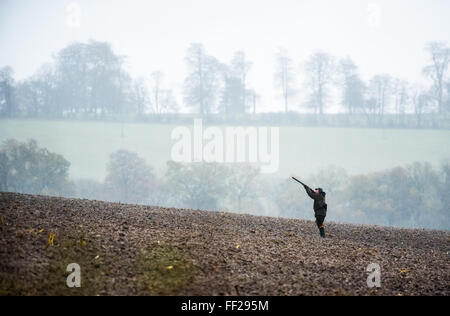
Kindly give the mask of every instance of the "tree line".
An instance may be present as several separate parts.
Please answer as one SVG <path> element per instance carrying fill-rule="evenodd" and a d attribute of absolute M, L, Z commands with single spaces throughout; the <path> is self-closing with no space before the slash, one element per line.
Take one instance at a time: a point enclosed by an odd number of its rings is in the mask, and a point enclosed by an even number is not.
<path fill-rule="evenodd" d="M 224 121 L 253 117 L 260 118 L 259 108 L 261 96 L 251 85 L 247 77 L 254 66 L 243 51 L 237 51 L 227 64 L 208 54 L 203 44 L 193 43 L 186 50 L 185 61 L 188 72 L 183 84 L 183 100 L 180 104 L 171 88 L 164 83 L 164 72 L 159 70 L 141 78 L 133 78 L 124 68 L 126 57 L 114 53 L 109 43 L 92 41 L 85 43 L 73 43 L 59 51 L 53 58 L 52 62 L 43 66 L 33 76 L 16 82 L 11 66 L 0 69 L 0 117 L 107 119 L 148 119 L 166 117 L 179 112 L 182 107 L 188 107 L 193 112 L 206 118 L 220 116 Z M 423 68 L 423 74 L 428 80 L 428 86 L 422 86 L 385 74 L 377 74 L 366 82 L 361 77 L 358 66 L 350 57 L 338 58 L 322 51 L 317 51 L 299 65 L 295 63 L 286 49 L 279 49 L 275 57 L 274 87 L 279 93 L 282 106 L 278 112 L 289 118 L 299 110 L 313 114 L 311 118 L 318 123 L 328 123 L 326 114 L 333 98 L 340 97 L 341 114 L 346 114 L 342 124 L 363 120 L 365 126 L 447 127 L 450 110 L 450 79 L 448 69 L 450 49 L 446 43 L 432 42 L 425 47 L 430 61 Z M 304 102 L 298 102 L 298 94 L 303 95 Z M 276 120 L 276 113 L 269 113 Z"/>
<path fill-rule="evenodd" d="M 24 193 L 71 197 L 126 203 L 155 205 L 169 207 L 250 213 L 256 215 L 276 216 L 309 219 L 313 217 L 312 200 L 308 198 L 303 188 L 289 179 L 262 176 L 256 166 L 241 164 L 195 163 L 183 164 L 168 161 L 165 176 L 156 176 L 151 165 L 135 153 L 123 150 L 119 150 L 111 154 L 107 166 L 107 175 L 103 182 L 90 179 L 74 180 L 69 179 L 69 172 L 70 163 L 62 156 L 39 147 L 34 139 L 23 143 L 9 139 L 0 146 L 0 191 L 10 191 Z M 415 227 L 439 229 L 450 229 L 449 211 L 450 161 L 446 161 L 437 170 L 427 163 L 417 163 L 374 173 L 350 176 L 344 169 L 330 166 L 303 180 L 311 186 L 321 186 L 327 193 L 327 202 L 329 206 L 328 218 L 334 221 L 406 227 Z"/>

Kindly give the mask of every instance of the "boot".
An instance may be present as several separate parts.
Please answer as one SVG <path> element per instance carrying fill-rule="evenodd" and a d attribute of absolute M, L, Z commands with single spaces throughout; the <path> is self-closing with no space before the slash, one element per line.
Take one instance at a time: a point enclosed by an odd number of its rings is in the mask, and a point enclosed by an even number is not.
<path fill-rule="evenodd" d="M 320 236 L 323 238 L 325 238 L 325 231 L 324 226 L 322 226 L 319 228 L 320 232 Z"/>

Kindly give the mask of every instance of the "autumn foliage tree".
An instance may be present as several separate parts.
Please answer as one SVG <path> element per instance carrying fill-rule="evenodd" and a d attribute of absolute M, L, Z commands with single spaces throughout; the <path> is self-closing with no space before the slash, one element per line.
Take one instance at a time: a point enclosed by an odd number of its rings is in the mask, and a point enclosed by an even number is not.
<path fill-rule="evenodd" d="M 30 140 L 26 142 L 21 142 L 11 139 L 4 142 L 0 149 L 0 191 L 8 191 L 35 194 L 66 195 L 70 193 L 70 183 L 68 179 L 68 172 L 70 164 L 63 156 L 52 152 L 45 148 L 40 148 L 35 140 Z"/>

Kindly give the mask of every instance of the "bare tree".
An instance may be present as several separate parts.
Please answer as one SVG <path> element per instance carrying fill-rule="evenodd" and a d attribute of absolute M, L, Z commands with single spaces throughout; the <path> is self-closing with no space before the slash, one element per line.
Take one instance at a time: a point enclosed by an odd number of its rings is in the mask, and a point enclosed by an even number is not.
<path fill-rule="evenodd" d="M 252 108 L 252 113 L 255 114 L 256 114 L 256 110 L 258 102 L 260 101 L 261 97 L 254 89 L 248 89 L 247 91 L 247 95 L 249 96 L 251 108 Z"/>
<path fill-rule="evenodd" d="M 14 86 L 13 71 L 11 67 L 5 67 L 0 69 L 0 115 L 2 111 L 5 116 L 10 117 L 14 115 L 15 110 L 14 99 L 13 101 L 14 93 Z"/>
<path fill-rule="evenodd" d="M 410 87 L 407 81 L 399 79 L 393 79 L 392 84 L 392 92 L 394 99 L 394 108 L 397 119 L 397 125 L 403 125 L 404 123 L 405 115 L 406 111 L 406 107 L 409 102 L 410 97 L 408 93 Z"/>
<path fill-rule="evenodd" d="M 63 104 L 64 100 L 60 94 L 60 90 L 56 89 L 57 80 L 54 69 L 51 65 L 47 64 L 42 67 L 32 76 L 18 83 L 16 87 L 17 93 L 16 92 L 17 104 L 21 106 L 19 110 L 31 117 L 38 117 L 41 113 L 46 113 L 50 116 L 60 118 L 63 116 Z"/>
<path fill-rule="evenodd" d="M 155 71 L 150 75 L 151 83 L 151 102 L 155 113 L 158 114 L 161 112 L 160 109 L 160 98 L 162 82 L 164 77 L 163 73 L 159 71 Z"/>
<path fill-rule="evenodd" d="M 257 178 L 260 172 L 259 168 L 254 167 L 248 164 L 236 164 L 231 167 L 230 187 L 233 193 L 232 195 L 233 199 L 236 199 L 236 206 L 238 211 L 242 211 L 242 205 L 245 199 L 254 199 L 256 196 L 256 190 L 255 186 L 257 182 Z"/>
<path fill-rule="evenodd" d="M 448 109 L 450 110 L 450 80 L 448 81 L 447 81 L 445 85 L 446 87 L 446 92 L 447 98 L 446 96 L 445 104 L 444 106 Z"/>
<path fill-rule="evenodd" d="M 423 117 L 423 116 L 430 108 L 430 104 L 433 98 L 426 93 L 425 93 L 423 88 L 421 87 L 416 86 L 413 90 L 412 97 L 412 101 L 414 108 L 414 112 L 416 117 L 417 125 L 418 127 L 422 127 Z"/>
<path fill-rule="evenodd" d="M 241 77 L 238 72 L 235 71 L 234 67 L 224 64 L 220 64 L 220 70 L 222 75 L 222 79 L 223 85 L 219 107 L 219 112 L 225 113 L 227 116 L 245 113 L 246 108 L 243 99 L 244 95 L 243 90 L 243 83 Z"/>
<path fill-rule="evenodd" d="M 144 203 L 150 198 L 152 186 L 155 177 L 153 173 L 153 169 L 149 166 L 143 158 L 139 157 L 137 153 L 131 152 L 124 150 L 118 150 L 110 155 L 107 167 L 108 174 L 105 179 L 105 186 L 109 195 L 111 200 L 113 200 L 128 203 Z"/>
<path fill-rule="evenodd" d="M 386 75 L 377 75 L 372 78 L 369 83 L 368 91 L 369 97 L 369 102 L 365 105 L 368 105 L 371 112 L 372 110 L 372 114 L 375 115 L 373 123 L 377 124 L 381 124 L 389 104 L 392 89 L 391 82 L 392 84 L 392 79 L 389 75 L 385 74 Z"/>
<path fill-rule="evenodd" d="M 328 96 L 329 86 L 332 80 L 335 68 L 333 58 L 325 52 L 317 52 L 311 55 L 305 66 L 307 74 L 307 84 L 311 92 L 310 98 L 308 103 L 310 107 L 314 108 L 316 113 L 323 114 L 325 107 L 325 103 Z"/>
<path fill-rule="evenodd" d="M 178 104 L 175 98 L 171 89 L 164 89 L 160 91 L 160 98 L 159 102 L 160 106 L 160 113 L 164 113 L 177 112 L 178 108 Z"/>
<path fill-rule="evenodd" d="M 184 164 L 171 161 L 168 161 L 166 177 L 170 198 L 175 200 L 171 203 L 175 203 L 180 206 L 185 207 L 214 210 L 219 206 L 219 202 L 229 196 L 231 187 L 228 184 L 230 176 L 230 170 L 226 165 L 217 163 L 196 163 Z"/>
<path fill-rule="evenodd" d="M 426 48 L 430 55 L 431 59 L 431 63 L 423 69 L 424 74 L 432 79 L 433 83 L 432 94 L 438 105 L 438 112 L 443 113 L 444 109 L 443 105 L 444 97 L 444 81 L 446 77 L 450 56 L 450 49 L 445 43 L 439 42 L 432 42 L 427 45 L 427 48 Z"/>
<path fill-rule="evenodd" d="M 171 89 L 165 89 L 163 83 L 164 78 L 164 74 L 159 71 L 155 71 L 150 75 L 151 79 L 151 86 L 150 90 L 151 90 L 150 102 L 154 113 L 159 114 L 171 112 L 176 112 L 178 109 L 178 105 Z"/>
<path fill-rule="evenodd" d="M 342 88 L 342 105 L 346 108 L 348 113 L 352 114 L 362 107 L 364 103 L 364 93 L 365 87 L 364 83 L 361 79 L 358 72 L 358 68 L 355 64 L 352 59 L 346 58 L 341 60 L 339 64 L 339 69 L 340 77 L 343 79 L 339 81 Z"/>
<path fill-rule="evenodd" d="M 243 104 L 243 108 L 246 109 L 247 99 L 247 76 L 252 66 L 252 63 L 248 61 L 246 57 L 245 52 L 241 51 L 237 51 L 234 55 L 231 62 L 231 68 L 235 76 L 240 79 L 241 85 L 241 99 Z"/>
<path fill-rule="evenodd" d="M 202 44 L 193 43 L 188 49 L 185 59 L 189 72 L 184 82 L 184 91 L 186 104 L 193 107 L 198 107 L 198 112 L 203 115 L 206 115 L 212 112 L 217 95 L 218 90 L 219 68 L 219 64 L 216 58 L 205 54 L 205 50 Z"/>
<path fill-rule="evenodd" d="M 293 67 L 293 62 L 286 49 L 280 48 L 276 56 L 276 66 L 275 77 L 276 85 L 281 89 L 285 107 L 285 112 L 287 113 L 289 109 L 288 106 L 290 97 L 296 94 L 294 86 L 294 81 L 295 79 Z"/>
<path fill-rule="evenodd" d="M 242 87 L 242 83 L 239 78 L 231 76 L 232 77 L 224 77 L 224 86 L 219 106 L 221 111 L 228 115 L 232 115 L 245 113 L 246 108 L 243 100 Z"/>
<path fill-rule="evenodd" d="M 150 99 L 149 94 L 147 87 L 147 83 L 145 79 L 143 78 L 139 78 L 133 81 L 133 91 L 132 95 L 134 99 L 133 102 L 135 102 L 136 106 L 137 114 L 141 115 L 141 114 L 145 113 L 145 111 L 150 103 Z"/>

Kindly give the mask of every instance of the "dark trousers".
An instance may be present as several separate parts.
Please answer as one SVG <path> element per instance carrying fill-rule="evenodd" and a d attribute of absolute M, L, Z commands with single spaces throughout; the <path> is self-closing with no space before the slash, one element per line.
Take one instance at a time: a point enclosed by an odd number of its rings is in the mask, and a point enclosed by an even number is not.
<path fill-rule="evenodd" d="M 325 216 L 317 215 L 316 218 L 316 223 L 319 229 L 322 227 L 323 227 L 324 219 L 325 221 Z"/>
<path fill-rule="evenodd" d="M 320 236 L 324 238 L 325 238 L 325 230 L 323 225 L 325 218 L 325 216 L 317 215 L 316 218 L 316 223 L 318 227 L 320 232 Z"/>

